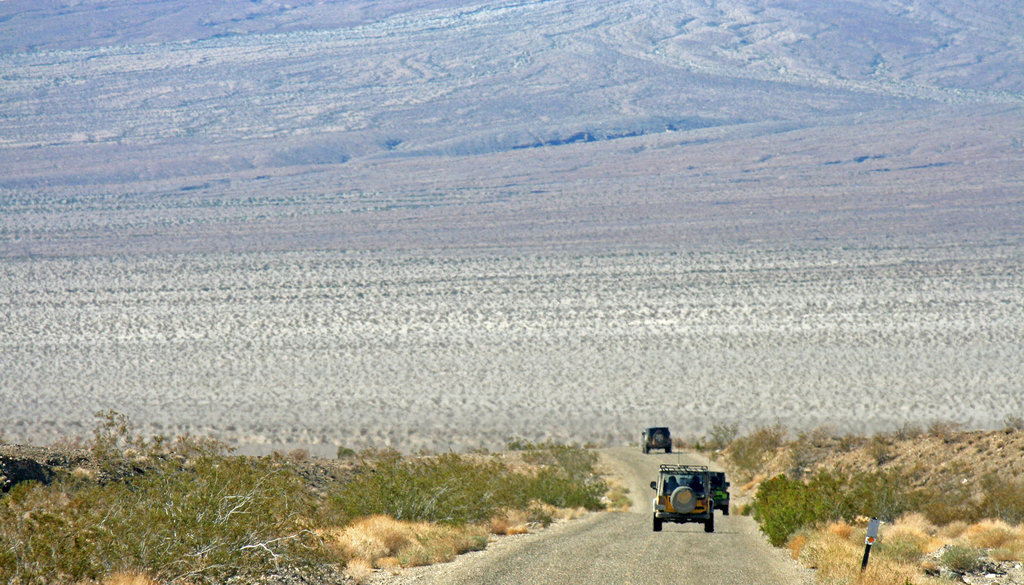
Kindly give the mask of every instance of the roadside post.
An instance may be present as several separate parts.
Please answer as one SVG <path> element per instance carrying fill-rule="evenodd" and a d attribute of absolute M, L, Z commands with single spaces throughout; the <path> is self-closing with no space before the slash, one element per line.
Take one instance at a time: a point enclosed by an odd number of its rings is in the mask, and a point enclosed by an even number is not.
<path fill-rule="evenodd" d="M 876 542 L 878 535 L 880 523 L 878 519 L 874 517 L 870 519 L 865 540 L 865 549 L 861 566 L 861 572 L 864 572 L 867 566 L 872 545 Z"/>

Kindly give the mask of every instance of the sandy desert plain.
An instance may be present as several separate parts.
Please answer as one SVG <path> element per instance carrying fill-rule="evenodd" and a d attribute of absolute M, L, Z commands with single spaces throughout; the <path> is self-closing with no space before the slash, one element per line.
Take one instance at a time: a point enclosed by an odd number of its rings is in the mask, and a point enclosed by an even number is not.
<path fill-rule="evenodd" d="M 862 433 L 946 420 L 985 430 L 1024 413 L 1024 43 L 1024 8 L 967 1 L 809 2 L 611 0 L 607 2 L 438 0 L 225 2 L 203 10 L 184 0 L 112 3 L 7 0 L 0 12 L 0 440 L 39 443 L 90 434 L 98 410 L 128 414 L 141 433 L 212 435 L 250 452 L 298 448 L 332 456 L 338 446 L 444 450 L 501 448 L 509 438 L 622 444 L 636 441 L 643 426 L 669 424 L 678 436 L 698 437 L 718 422 Z"/>

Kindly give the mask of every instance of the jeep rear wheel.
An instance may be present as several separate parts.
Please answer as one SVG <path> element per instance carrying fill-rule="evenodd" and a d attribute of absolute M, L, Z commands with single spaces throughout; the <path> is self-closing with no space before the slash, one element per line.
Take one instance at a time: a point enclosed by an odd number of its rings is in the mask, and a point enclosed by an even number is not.
<path fill-rule="evenodd" d="M 655 516 L 654 518 L 653 516 L 653 531 L 656 532 L 660 532 L 662 531 L 663 521 Z"/>
<path fill-rule="evenodd" d="M 711 515 L 704 523 L 704 531 L 707 533 L 714 533 L 714 516 L 713 511 Z"/>

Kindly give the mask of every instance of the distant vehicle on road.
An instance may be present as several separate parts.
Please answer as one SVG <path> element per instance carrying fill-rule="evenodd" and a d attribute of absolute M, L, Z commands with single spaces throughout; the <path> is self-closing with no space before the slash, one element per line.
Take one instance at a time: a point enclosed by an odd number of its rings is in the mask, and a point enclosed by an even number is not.
<path fill-rule="evenodd" d="M 730 501 L 730 497 L 728 489 L 731 484 L 726 480 L 726 476 L 724 472 L 710 472 L 711 494 L 714 504 L 714 508 L 722 511 L 724 515 L 729 516 Z"/>
<path fill-rule="evenodd" d="M 670 432 L 667 427 L 649 427 L 642 432 L 641 446 L 643 453 L 647 454 L 652 449 L 663 449 L 665 453 L 672 453 L 672 441 Z"/>
<path fill-rule="evenodd" d="M 657 492 L 653 502 L 653 531 L 660 532 L 664 522 L 683 523 L 703 523 L 705 532 L 714 532 L 714 502 L 711 496 L 711 475 L 707 466 L 661 464 L 658 479 L 649 485 Z"/>

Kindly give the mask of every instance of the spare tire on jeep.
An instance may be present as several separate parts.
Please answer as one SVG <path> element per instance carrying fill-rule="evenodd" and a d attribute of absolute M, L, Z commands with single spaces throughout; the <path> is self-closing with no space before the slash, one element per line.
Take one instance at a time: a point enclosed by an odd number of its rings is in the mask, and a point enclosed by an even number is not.
<path fill-rule="evenodd" d="M 696 494 L 691 488 L 684 486 L 680 486 L 673 491 L 670 496 L 671 503 L 676 512 L 685 514 L 693 511 L 696 506 L 698 499 Z"/>

